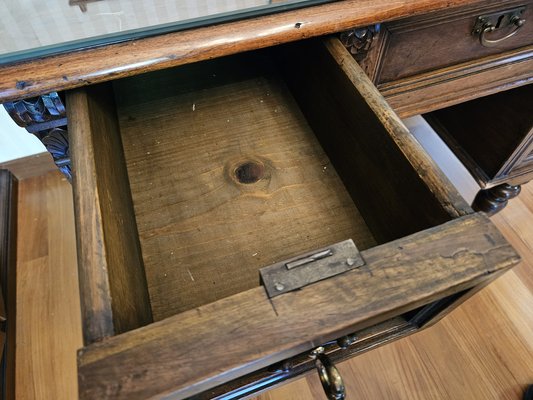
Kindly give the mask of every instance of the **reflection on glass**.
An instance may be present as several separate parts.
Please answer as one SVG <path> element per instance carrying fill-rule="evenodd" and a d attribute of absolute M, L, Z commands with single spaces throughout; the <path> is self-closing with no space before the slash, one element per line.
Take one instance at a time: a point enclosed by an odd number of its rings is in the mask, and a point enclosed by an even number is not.
<path fill-rule="evenodd" d="M 46 0 L 4 0 L 0 14 L 0 62 L 12 61 L 121 40 L 228 20 L 311 4 L 322 3 L 328 0 Z"/>

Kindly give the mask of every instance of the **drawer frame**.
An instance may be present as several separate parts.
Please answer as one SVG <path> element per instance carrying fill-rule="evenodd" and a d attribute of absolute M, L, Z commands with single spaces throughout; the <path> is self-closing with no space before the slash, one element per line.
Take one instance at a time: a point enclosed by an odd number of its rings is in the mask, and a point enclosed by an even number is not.
<path fill-rule="evenodd" d="M 263 287 L 258 287 L 195 309 L 152 323 L 147 289 L 121 145 L 110 86 L 94 86 L 67 93 L 68 115 L 72 152 L 75 213 L 78 236 L 79 273 L 85 346 L 78 354 L 80 399 L 103 398 L 124 399 L 156 397 L 179 398 L 205 395 L 228 383 L 293 357 L 300 357 L 313 348 L 348 334 L 366 329 L 359 343 L 346 354 L 356 354 L 412 332 L 435 321 L 445 314 L 445 310 L 473 292 L 466 290 L 485 284 L 518 262 L 519 257 L 484 214 L 474 213 L 410 133 L 338 39 L 329 38 L 309 44 L 314 51 L 292 49 L 287 52 L 312 66 L 292 80 L 304 99 L 313 97 L 312 75 L 328 71 L 339 84 L 327 89 L 336 102 L 327 109 L 321 109 L 329 118 L 338 117 L 351 127 L 360 116 L 364 118 L 373 135 L 366 135 L 367 146 L 385 140 L 394 144 L 396 151 L 389 157 L 404 157 L 452 220 L 442 224 L 361 252 L 365 266 L 272 299 L 268 298 Z M 428 304 L 403 324 L 385 321 Z M 320 140 L 327 122 L 309 119 Z M 387 178 L 377 170 L 374 179 L 381 184 Z M 366 207 L 376 207 L 370 190 Z M 318 114 L 301 103 L 305 115 Z M 366 172 L 351 169 L 355 179 Z M 355 103 L 360 115 L 349 113 Z M 394 226 L 388 235 L 399 235 Z M 449 296 L 443 303 L 433 303 Z"/>

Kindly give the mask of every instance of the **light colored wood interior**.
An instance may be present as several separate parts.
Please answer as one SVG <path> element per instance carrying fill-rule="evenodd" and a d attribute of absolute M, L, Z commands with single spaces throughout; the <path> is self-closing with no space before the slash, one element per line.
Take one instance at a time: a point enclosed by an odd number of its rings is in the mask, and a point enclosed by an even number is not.
<path fill-rule="evenodd" d="M 181 69 L 116 84 L 119 120 L 153 312 L 156 320 L 223 298 L 259 285 L 259 268 L 351 237 L 361 250 L 373 246 L 375 241 L 328 158 L 320 146 L 283 81 L 266 68 L 258 68 L 262 61 L 251 57 L 238 57 L 189 69 Z M 240 165 L 254 163 L 250 173 L 260 179 L 254 183 L 241 183 L 237 177 Z"/>
<path fill-rule="evenodd" d="M 518 400 L 525 386 L 533 382 L 533 307 L 533 197 L 533 184 L 524 185 L 522 194 L 492 220 L 521 255 L 523 262 L 454 311 L 443 320 L 427 330 L 367 353 L 338 365 L 350 397 L 365 400 L 431 399 Z M 82 346 L 71 187 L 58 172 L 20 181 L 18 219 L 18 279 L 17 348 L 16 352 L 17 399 L 26 400 L 49 399 L 77 399 L 76 350 Z M 259 400 L 322 400 L 323 396 L 318 377 L 313 373 L 294 382 L 260 395 Z"/>
<path fill-rule="evenodd" d="M 82 347 L 81 322 L 72 191 L 70 185 L 57 170 L 44 175 L 30 178 L 19 182 L 17 249 L 16 362 L 16 399 L 25 400 L 51 399 L 60 400 L 71 400 L 77 398 L 76 350 Z"/>

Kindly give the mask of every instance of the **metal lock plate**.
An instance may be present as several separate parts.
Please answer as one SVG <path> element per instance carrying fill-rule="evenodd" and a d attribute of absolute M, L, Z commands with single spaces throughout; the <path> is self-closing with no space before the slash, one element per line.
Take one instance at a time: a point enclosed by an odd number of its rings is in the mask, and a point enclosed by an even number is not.
<path fill-rule="evenodd" d="M 471 33 L 475 35 L 479 34 L 487 27 L 492 27 L 496 30 L 499 29 L 506 28 L 512 25 L 521 18 L 525 10 L 525 6 L 523 6 L 512 9 L 498 12 L 491 14 L 482 15 L 477 17 L 476 22 Z"/>
<path fill-rule="evenodd" d="M 261 281 L 265 288 L 269 297 L 270 298 L 301 288 L 315 282 L 328 278 L 364 265 L 365 263 L 353 241 L 350 239 L 330 246 L 307 253 L 260 269 Z"/>

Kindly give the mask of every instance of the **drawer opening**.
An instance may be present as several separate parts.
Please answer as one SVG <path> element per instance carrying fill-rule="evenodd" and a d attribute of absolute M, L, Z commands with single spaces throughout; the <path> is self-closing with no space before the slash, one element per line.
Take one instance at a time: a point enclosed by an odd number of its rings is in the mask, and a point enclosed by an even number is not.
<path fill-rule="evenodd" d="M 259 268 L 352 238 L 361 253 L 473 213 L 390 107 L 338 39 L 326 38 L 227 57 L 122 79 L 68 93 L 68 113 L 74 175 L 73 181 L 78 232 L 78 254 L 85 341 L 86 345 L 208 304 L 215 306 L 219 302 L 260 288 Z"/>
<path fill-rule="evenodd" d="M 117 113 L 154 320 L 158 320 L 259 286 L 259 268 L 351 237 L 360 251 L 453 219 L 429 189 L 362 97 L 334 66 L 320 59 L 316 68 L 307 68 L 301 61 L 305 46 L 297 45 L 295 49 L 252 52 L 115 81 L 113 85 Z M 360 98 L 354 103 L 350 97 L 354 94 Z M 313 50 L 313 59 L 321 55 Z"/>
<path fill-rule="evenodd" d="M 518 176 L 527 174 L 527 168 L 533 160 L 533 146 L 532 142 L 533 130 L 533 85 L 527 85 L 516 88 L 466 102 L 423 115 L 439 135 L 463 163 L 482 187 L 488 187 L 507 182 Z"/>
<path fill-rule="evenodd" d="M 189 398 L 231 381 L 263 369 L 354 332 L 368 336 L 357 352 L 397 338 L 435 320 L 456 294 L 483 283 L 517 262 L 519 258 L 484 214 L 474 214 L 390 108 L 339 40 L 327 38 L 280 48 L 254 52 L 124 79 L 107 84 L 91 86 L 68 93 L 67 100 L 74 177 L 73 182 L 85 347 L 78 354 L 80 398 L 176 397 Z M 259 280 L 259 268 L 348 239 L 355 241 L 365 265 L 269 299 Z"/>

